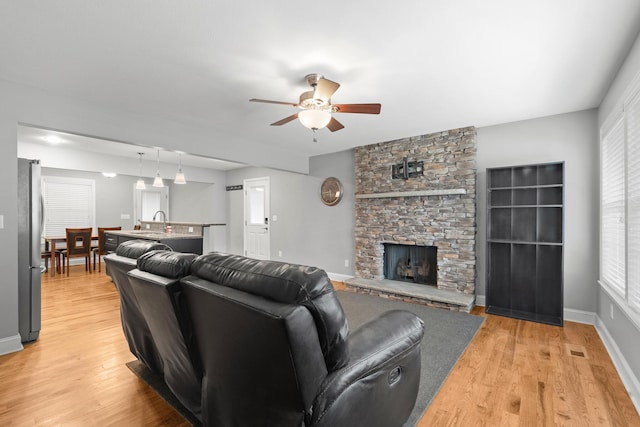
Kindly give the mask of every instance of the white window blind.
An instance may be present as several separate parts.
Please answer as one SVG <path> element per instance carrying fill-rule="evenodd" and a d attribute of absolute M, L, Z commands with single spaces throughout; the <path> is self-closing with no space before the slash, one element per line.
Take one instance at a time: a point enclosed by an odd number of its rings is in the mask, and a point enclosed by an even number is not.
<path fill-rule="evenodd" d="M 627 197 L 627 283 L 628 302 L 632 309 L 640 312 L 640 94 L 636 94 L 631 100 L 625 110 L 627 125 Z"/>
<path fill-rule="evenodd" d="M 601 142 L 601 271 L 601 280 L 624 298 L 626 277 L 625 267 L 625 138 L 624 120 L 622 116 L 603 136 Z"/>
<path fill-rule="evenodd" d="M 65 236 L 65 228 L 94 227 L 95 209 L 95 180 L 62 177 L 43 176 L 42 181 L 42 187 L 44 202 L 44 220 L 43 236 Z"/>

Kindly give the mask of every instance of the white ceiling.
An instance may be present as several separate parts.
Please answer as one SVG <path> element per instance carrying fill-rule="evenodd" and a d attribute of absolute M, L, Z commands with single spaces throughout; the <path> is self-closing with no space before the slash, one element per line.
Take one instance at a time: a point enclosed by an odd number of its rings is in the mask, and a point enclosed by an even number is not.
<path fill-rule="evenodd" d="M 148 147 L 125 142 L 107 140 L 98 138 L 23 125 L 18 125 L 17 130 L 18 144 L 29 144 L 42 147 L 42 152 L 46 153 L 48 148 L 56 148 L 64 151 L 69 155 L 79 152 L 87 152 L 94 153 L 100 156 L 116 156 L 139 160 L 139 154 L 142 153 L 142 160 L 146 163 L 150 161 L 156 162 L 159 157 L 162 163 L 168 163 L 176 165 L 180 162 L 185 165 L 208 169 L 229 170 L 247 166 L 245 164 L 226 161 L 199 155 L 193 155 L 179 151 L 166 150 L 162 147 Z M 106 169 L 117 170 L 117 165 L 103 165 L 101 171 Z M 51 137 L 57 138 L 54 142 L 50 141 Z M 42 156 L 34 156 L 40 158 Z"/>
<path fill-rule="evenodd" d="M 0 78 L 76 98 L 116 111 L 148 114 L 193 126 L 212 135 L 212 146 L 202 151 L 215 158 L 216 144 L 260 143 L 309 156 L 344 150 L 351 147 L 470 125 L 484 126 L 597 107 L 640 29 L 640 3 L 636 0 L 549 0 L 527 1 L 501 0 L 419 0 L 360 2 L 325 0 L 321 2 L 214 0 L 181 1 L 127 0 L 4 1 L 0 6 Z M 251 97 L 296 102 L 300 93 L 308 89 L 303 76 L 317 71 L 342 85 L 332 98 L 333 103 L 382 103 L 381 115 L 335 114 L 345 129 L 332 133 L 325 129 L 318 132 L 319 142 L 313 144 L 311 132 L 296 121 L 277 128 L 268 124 L 295 113 L 294 107 L 247 102 Z M 179 142 L 168 150 L 181 150 Z"/>

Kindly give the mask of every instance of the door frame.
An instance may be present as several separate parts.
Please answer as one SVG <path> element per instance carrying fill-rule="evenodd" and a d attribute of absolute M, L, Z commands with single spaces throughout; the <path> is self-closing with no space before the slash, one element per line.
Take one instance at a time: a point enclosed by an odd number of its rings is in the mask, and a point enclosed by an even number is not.
<path fill-rule="evenodd" d="M 170 215 L 169 210 L 169 187 L 166 185 L 162 187 L 156 187 L 148 186 L 143 190 L 137 189 L 135 182 L 133 185 L 133 225 L 137 224 L 141 221 L 150 221 L 151 219 L 145 220 L 147 219 L 142 218 L 142 191 L 151 191 L 160 193 L 161 197 L 160 207 L 166 214 L 168 220 Z"/>
<path fill-rule="evenodd" d="M 250 199 L 248 196 L 248 188 L 254 183 L 261 182 L 265 183 L 264 211 L 264 215 L 267 220 L 266 227 L 267 227 L 266 240 L 266 254 L 265 259 L 270 259 L 270 232 L 271 226 L 269 218 L 270 218 L 270 177 L 265 177 L 246 179 L 243 182 L 243 209 L 243 252 L 246 257 L 248 254 L 248 237 L 249 219 L 248 217 L 249 213 L 248 204 L 250 203 Z"/>

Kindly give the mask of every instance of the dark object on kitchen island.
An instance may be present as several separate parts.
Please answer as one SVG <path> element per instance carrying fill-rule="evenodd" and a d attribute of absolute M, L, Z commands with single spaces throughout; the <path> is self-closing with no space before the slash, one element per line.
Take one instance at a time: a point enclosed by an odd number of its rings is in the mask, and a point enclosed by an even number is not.
<path fill-rule="evenodd" d="M 185 233 L 169 233 L 161 231 L 147 230 L 124 230 L 118 231 L 106 231 L 106 252 L 114 252 L 119 245 L 129 240 L 145 240 L 152 241 L 164 244 L 173 250 L 178 252 L 198 254 L 202 254 L 203 250 L 203 236 Z"/>

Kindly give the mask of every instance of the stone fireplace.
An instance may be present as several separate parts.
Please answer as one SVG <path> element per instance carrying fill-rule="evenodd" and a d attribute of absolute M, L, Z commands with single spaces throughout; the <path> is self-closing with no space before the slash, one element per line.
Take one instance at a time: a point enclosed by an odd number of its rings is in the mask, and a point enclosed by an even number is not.
<path fill-rule="evenodd" d="M 355 149 L 356 182 L 355 225 L 355 280 L 347 281 L 347 287 L 355 290 L 420 301 L 426 304 L 446 307 L 450 309 L 468 311 L 473 305 L 476 273 L 475 232 L 476 203 L 475 199 L 476 171 L 475 165 L 476 145 L 476 131 L 474 126 L 359 147 Z M 415 284 L 410 280 L 391 279 L 393 288 L 388 293 L 380 290 L 381 284 L 388 280 L 385 276 L 385 244 L 421 247 L 436 247 L 434 265 L 430 266 L 433 274 L 432 286 Z M 404 159 L 405 166 L 407 161 L 422 162 L 422 173 L 402 178 L 393 178 L 392 173 Z M 434 296 L 417 296 L 411 291 L 414 287 L 431 288 L 437 291 Z M 401 292 L 394 292 L 393 284 L 400 283 Z M 417 275 L 419 267 L 415 268 L 410 274 Z M 396 271 L 398 266 L 386 268 Z"/>

